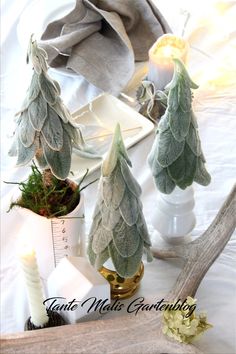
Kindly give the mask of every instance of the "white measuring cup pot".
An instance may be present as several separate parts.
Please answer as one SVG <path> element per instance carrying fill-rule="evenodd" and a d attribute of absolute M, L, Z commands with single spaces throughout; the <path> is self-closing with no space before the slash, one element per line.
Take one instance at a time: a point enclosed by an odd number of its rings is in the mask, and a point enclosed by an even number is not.
<path fill-rule="evenodd" d="M 18 208 L 23 226 L 21 232 L 24 232 L 31 236 L 32 244 L 35 250 L 41 278 L 46 281 L 51 272 L 52 272 L 63 257 L 72 256 L 84 256 L 86 247 L 85 236 L 84 196 L 82 192 L 80 195 L 80 201 L 76 208 L 71 212 L 64 216 L 52 218 L 47 218 L 39 215 L 26 208 Z"/>

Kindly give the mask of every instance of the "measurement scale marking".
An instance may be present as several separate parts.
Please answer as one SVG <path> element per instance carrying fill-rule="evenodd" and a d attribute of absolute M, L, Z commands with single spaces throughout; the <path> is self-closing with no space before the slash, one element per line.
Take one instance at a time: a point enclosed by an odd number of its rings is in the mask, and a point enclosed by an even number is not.
<path fill-rule="evenodd" d="M 68 241 L 68 237 L 66 234 L 66 221 L 62 219 L 58 219 L 56 220 L 51 220 L 52 241 L 53 243 L 54 262 L 56 266 L 63 257 L 68 255 L 67 253 L 69 248 Z"/>

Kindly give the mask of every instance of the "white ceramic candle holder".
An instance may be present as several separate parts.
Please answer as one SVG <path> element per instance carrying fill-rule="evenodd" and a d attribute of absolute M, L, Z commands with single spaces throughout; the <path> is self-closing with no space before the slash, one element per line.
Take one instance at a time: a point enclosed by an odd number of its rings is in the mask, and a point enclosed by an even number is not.
<path fill-rule="evenodd" d="M 196 223 L 196 219 L 193 210 L 195 202 L 194 201 L 194 191 L 192 186 L 183 190 L 177 187 L 174 190 L 171 194 L 165 194 L 159 193 L 157 202 L 157 206 L 153 215 L 152 216 L 152 224 L 154 228 L 158 231 L 163 239 L 168 242 L 174 244 L 179 244 L 184 243 L 190 240 L 190 233 L 193 229 Z"/>
<path fill-rule="evenodd" d="M 86 258 L 80 257 L 66 257 L 61 260 L 59 264 L 51 274 L 48 279 L 48 297 L 63 297 L 56 303 L 65 304 L 75 299 L 78 302 L 74 302 L 77 306 L 76 310 L 62 311 L 59 313 L 70 323 L 75 323 L 79 320 L 84 319 L 95 319 L 101 316 L 99 310 L 101 307 L 99 305 L 95 313 L 96 305 L 90 309 L 93 301 L 99 301 L 107 306 L 110 302 L 110 285 L 102 275 L 94 269 Z"/>
<path fill-rule="evenodd" d="M 30 209 L 20 208 L 18 210 L 24 224 L 22 228 L 23 232 L 31 236 L 33 246 L 36 252 L 40 275 L 44 282 L 62 258 L 66 256 L 84 256 L 86 251 L 85 250 L 84 212 L 84 196 L 81 194 L 80 202 L 72 212 L 64 216 L 57 218 L 47 218 L 34 213 Z"/>

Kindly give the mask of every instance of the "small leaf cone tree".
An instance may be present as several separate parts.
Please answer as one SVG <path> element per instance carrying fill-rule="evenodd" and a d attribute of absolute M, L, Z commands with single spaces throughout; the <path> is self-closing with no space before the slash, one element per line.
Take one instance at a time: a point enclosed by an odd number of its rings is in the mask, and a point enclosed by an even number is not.
<path fill-rule="evenodd" d="M 144 249 L 146 250 L 148 262 L 152 260 L 150 249 L 151 245 L 145 220 L 142 211 L 142 205 L 140 200 L 141 188 L 131 173 L 128 164 L 131 168 L 131 162 L 128 156 L 123 142 L 119 125 L 117 125 L 111 147 L 107 157 L 104 161 L 102 167 L 102 174 L 99 184 L 99 197 L 95 209 L 89 237 L 88 254 L 91 263 L 99 270 L 110 257 L 118 274 L 123 278 L 131 277 L 138 271 L 142 257 Z"/>
<path fill-rule="evenodd" d="M 168 87 L 169 91 L 166 111 L 159 124 L 157 132 L 148 160 L 157 188 L 163 193 L 170 194 L 174 189 L 177 186 L 183 189 L 191 185 L 194 181 L 204 186 L 210 183 L 211 178 L 205 167 L 205 159 L 202 151 L 201 146 L 196 119 L 192 110 L 192 96 L 191 89 L 195 89 L 198 87 L 190 78 L 182 62 L 178 59 L 174 59 L 175 68 L 173 78 Z"/>
<path fill-rule="evenodd" d="M 50 175 L 53 175 L 60 180 L 65 180 L 70 171 L 71 161 L 72 147 L 82 150 L 86 150 L 86 145 L 79 127 L 74 124 L 70 121 L 71 115 L 63 103 L 60 97 L 60 87 L 58 83 L 50 78 L 47 72 L 48 68 L 46 60 L 48 55 L 42 48 L 38 47 L 37 42 L 33 40 L 31 36 L 27 58 L 31 60 L 33 67 L 33 74 L 29 88 L 21 110 L 17 115 L 15 137 L 13 144 L 9 152 L 9 156 L 17 156 L 17 166 L 27 165 L 34 157 L 43 171 L 50 184 Z"/>

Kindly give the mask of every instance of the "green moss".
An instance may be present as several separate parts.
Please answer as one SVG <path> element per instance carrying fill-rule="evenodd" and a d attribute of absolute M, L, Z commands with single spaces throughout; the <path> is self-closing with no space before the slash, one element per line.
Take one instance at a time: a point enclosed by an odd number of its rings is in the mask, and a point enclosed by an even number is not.
<path fill-rule="evenodd" d="M 34 163 L 31 167 L 32 172 L 26 182 L 22 182 L 18 183 L 20 189 L 22 193 L 20 198 L 16 201 L 12 202 L 10 206 L 9 211 L 14 207 L 17 206 L 29 209 L 37 214 L 50 218 L 56 216 L 62 216 L 67 214 L 73 210 L 78 204 L 80 199 L 80 191 L 86 187 L 80 188 L 81 184 L 88 172 L 88 170 L 79 185 L 73 190 L 67 180 L 58 180 L 55 176 L 51 175 L 50 185 L 45 185 L 43 175 Z"/>

